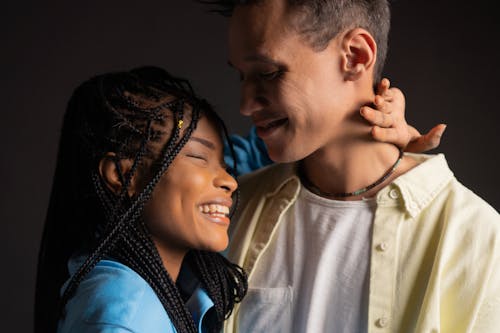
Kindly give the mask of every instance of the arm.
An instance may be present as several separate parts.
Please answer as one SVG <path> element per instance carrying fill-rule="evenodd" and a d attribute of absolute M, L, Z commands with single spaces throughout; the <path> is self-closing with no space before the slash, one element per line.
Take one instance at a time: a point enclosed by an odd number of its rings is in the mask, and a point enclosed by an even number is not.
<path fill-rule="evenodd" d="M 377 141 L 393 143 L 409 152 L 424 152 L 435 148 L 439 145 L 441 137 L 447 125 L 440 124 L 431 129 L 428 133 L 421 135 L 418 130 L 406 123 L 405 114 L 405 99 L 403 94 L 398 88 L 390 88 L 390 83 L 388 79 L 382 79 L 378 86 L 378 90 L 374 102 L 376 109 L 368 106 L 363 106 L 360 110 L 361 115 L 370 123 L 374 125 L 372 129 L 372 136 Z"/>
<path fill-rule="evenodd" d="M 252 127 L 248 135 L 244 137 L 237 135 L 231 135 L 230 139 L 233 146 L 237 161 L 237 170 L 232 172 L 237 176 L 242 175 L 258 169 L 267 165 L 273 163 L 268 156 L 264 142 L 256 135 L 255 127 Z M 233 168 L 234 162 L 232 154 L 226 141 L 224 149 L 224 155 L 225 163 L 231 168 Z"/>

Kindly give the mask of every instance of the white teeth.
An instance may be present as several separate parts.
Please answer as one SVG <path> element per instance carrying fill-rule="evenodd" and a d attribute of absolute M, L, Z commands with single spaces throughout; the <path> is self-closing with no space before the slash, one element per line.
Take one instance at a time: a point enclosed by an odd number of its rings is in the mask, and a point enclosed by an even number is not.
<path fill-rule="evenodd" d="M 205 205 L 200 205 L 199 208 L 200 212 L 207 214 L 221 214 L 225 215 L 229 214 L 229 207 L 223 205 L 213 204 L 207 204 Z"/>

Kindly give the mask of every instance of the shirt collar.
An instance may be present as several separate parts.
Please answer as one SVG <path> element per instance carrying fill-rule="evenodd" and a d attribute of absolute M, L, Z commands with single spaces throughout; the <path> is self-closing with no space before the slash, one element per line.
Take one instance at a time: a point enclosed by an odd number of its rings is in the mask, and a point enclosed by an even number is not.
<path fill-rule="evenodd" d="M 199 332 L 204 332 L 202 325 L 204 317 L 207 313 L 214 305 L 213 301 L 201 286 L 201 283 L 188 265 L 183 265 L 177 280 L 178 287 L 184 292 L 190 295 L 185 304 L 191 314 Z"/>
<path fill-rule="evenodd" d="M 377 193 L 376 197 L 378 206 L 390 205 L 392 201 L 398 204 L 402 206 L 411 217 L 416 217 L 438 194 L 453 178 L 453 173 L 449 168 L 445 158 L 443 154 L 431 155 L 405 153 L 405 156 L 409 156 L 417 160 L 419 164 L 407 172 L 397 178 L 390 184 Z"/>
<path fill-rule="evenodd" d="M 393 182 L 379 191 L 376 196 L 377 204 L 381 206 L 393 205 L 395 203 L 402 206 L 411 217 L 417 216 L 453 178 L 453 173 L 450 169 L 443 154 L 434 155 L 405 153 L 405 155 L 414 158 L 419 164 L 404 174 L 395 179 Z M 270 179 L 270 192 L 266 195 L 270 197 L 280 194 L 292 200 L 295 200 L 302 185 L 297 175 L 298 163 L 282 164 L 278 174 Z"/>
<path fill-rule="evenodd" d="M 273 176 L 269 178 L 269 190 L 266 197 L 271 197 L 279 194 L 289 198 L 290 199 L 295 199 L 300 191 L 301 183 L 297 173 L 299 164 L 298 163 L 291 163 L 281 164 L 277 172 Z"/>
<path fill-rule="evenodd" d="M 198 287 L 187 301 L 186 305 L 193 318 L 194 321 L 198 328 L 199 333 L 204 331 L 202 325 L 204 317 L 210 309 L 214 306 L 213 302 L 205 291 L 205 290 L 200 287 Z"/>

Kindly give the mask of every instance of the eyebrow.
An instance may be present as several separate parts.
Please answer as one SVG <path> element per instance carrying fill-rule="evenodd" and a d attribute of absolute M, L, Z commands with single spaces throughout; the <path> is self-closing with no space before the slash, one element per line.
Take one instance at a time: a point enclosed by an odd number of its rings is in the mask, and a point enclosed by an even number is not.
<path fill-rule="evenodd" d="M 201 138 L 193 136 L 191 136 L 190 140 L 196 141 L 196 142 L 200 143 L 210 149 L 215 150 L 216 148 L 215 144 L 212 142 L 208 140 Z"/>
<path fill-rule="evenodd" d="M 284 66 L 279 62 L 264 55 L 260 54 L 254 54 L 256 55 L 251 55 L 244 58 L 244 61 L 251 62 L 261 62 L 273 65 L 279 67 Z M 227 63 L 229 66 L 234 68 L 235 66 L 228 59 Z"/>

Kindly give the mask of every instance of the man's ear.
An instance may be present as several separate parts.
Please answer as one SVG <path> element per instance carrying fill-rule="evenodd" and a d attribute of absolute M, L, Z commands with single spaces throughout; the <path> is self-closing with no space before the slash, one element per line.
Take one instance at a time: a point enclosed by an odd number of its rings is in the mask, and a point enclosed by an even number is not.
<path fill-rule="evenodd" d="M 127 174 L 131 169 L 134 162 L 130 159 L 118 159 L 115 153 L 109 152 L 101 159 L 98 166 L 100 175 L 107 187 L 110 190 L 117 195 L 121 193 L 123 185 L 121 180 L 125 178 Z M 131 179 L 130 185 L 128 187 L 128 192 L 129 196 L 133 196 L 136 190 L 135 187 L 136 186 L 135 175 Z"/>
<path fill-rule="evenodd" d="M 354 81 L 360 78 L 366 72 L 372 73 L 376 60 L 377 45 L 374 39 L 370 33 L 364 29 L 360 28 L 356 28 L 347 32 L 343 37 L 341 45 L 343 57 L 342 60 L 342 69 L 345 75 L 346 80 Z"/>

